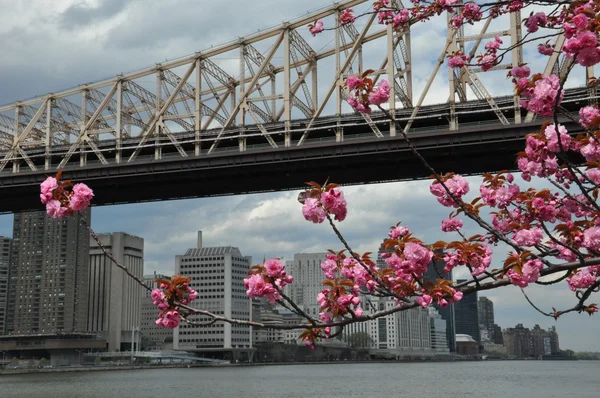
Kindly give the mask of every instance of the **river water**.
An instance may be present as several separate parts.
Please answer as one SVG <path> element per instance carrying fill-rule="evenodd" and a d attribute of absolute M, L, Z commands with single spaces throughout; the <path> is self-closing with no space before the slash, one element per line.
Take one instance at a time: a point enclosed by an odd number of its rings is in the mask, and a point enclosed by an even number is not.
<path fill-rule="evenodd" d="M 563 397 L 576 398 L 600 398 L 600 361 L 492 361 L 485 362 L 427 363 L 373 363 L 318 365 L 301 365 L 213 368 L 155 369 L 126 371 L 37 374 L 0 376 L 0 398 L 22 397 L 27 398 L 112 398 L 187 397 L 216 398 L 305 398 L 309 397 L 332 398 L 423 397 L 481 398 L 512 397 L 539 398 Z"/>

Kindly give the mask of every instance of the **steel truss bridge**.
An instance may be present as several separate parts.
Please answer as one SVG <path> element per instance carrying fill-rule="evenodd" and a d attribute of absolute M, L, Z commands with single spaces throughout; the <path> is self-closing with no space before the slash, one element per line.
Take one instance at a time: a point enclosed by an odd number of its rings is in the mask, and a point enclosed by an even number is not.
<path fill-rule="evenodd" d="M 349 7 L 358 9 L 370 6 L 371 0 L 354 0 L 338 3 L 314 13 L 194 55 L 102 81 L 0 107 L 0 212 L 39 209 L 38 183 L 63 168 L 67 178 L 88 182 L 96 192 L 95 204 L 111 204 L 293 189 L 303 187 L 305 181 L 330 179 L 343 183 L 363 183 L 422 178 L 429 174 L 410 153 L 397 128 L 381 114 L 347 113 L 345 77 L 375 66 L 372 78 L 392 81 L 389 108 L 426 157 L 441 172 L 479 173 L 514 167 L 515 154 L 522 149 L 524 135 L 537 131 L 543 121 L 520 108 L 516 96 L 493 98 L 479 78 L 480 68 L 468 67 L 448 71 L 444 56 L 459 50 L 473 57 L 480 50 L 482 41 L 500 35 L 506 46 L 521 40 L 521 14 L 511 14 L 504 31 L 489 32 L 490 19 L 480 24 L 480 34 L 466 36 L 464 30 L 447 29 L 444 47 L 423 90 L 416 97 L 413 93 L 410 26 L 401 32 L 378 24 L 374 14 L 362 18 L 360 27 L 351 24 L 321 34 L 333 43 L 320 49 L 309 44 L 315 42 L 305 27 L 318 19 L 334 27 L 341 11 Z M 597 102 L 598 93 L 591 88 L 568 89 L 563 106 L 572 112 L 585 104 Z M 425 99 L 441 70 L 446 73 L 449 95 L 445 104 L 424 106 Z M 549 59 L 543 74 L 565 73 L 572 64 L 556 51 Z M 499 70 L 524 63 L 522 47 L 511 50 L 509 62 L 493 68 Z M 559 36 L 554 50 L 561 50 L 565 37 Z M 237 59 L 234 67 L 222 59 Z M 586 77 L 594 76 L 591 68 L 585 69 Z M 398 7 L 403 7 L 401 0 L 391 0 Z M 573 132 L 579 127 L 567 122 Z"/>

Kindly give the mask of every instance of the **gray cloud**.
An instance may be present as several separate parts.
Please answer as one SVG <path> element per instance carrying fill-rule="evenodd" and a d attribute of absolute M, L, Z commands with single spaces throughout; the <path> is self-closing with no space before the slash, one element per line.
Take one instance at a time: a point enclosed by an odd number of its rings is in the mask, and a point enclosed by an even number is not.
<path fill-rule="evenodd" d="M 60 26 L 69 30 L 88 25 L 111 18 L 117 15 L 125 9 L 136 0 L 102 0 L 99 5 L 94 6 L 82 1 L 69 7 L 59 15 Z"/>

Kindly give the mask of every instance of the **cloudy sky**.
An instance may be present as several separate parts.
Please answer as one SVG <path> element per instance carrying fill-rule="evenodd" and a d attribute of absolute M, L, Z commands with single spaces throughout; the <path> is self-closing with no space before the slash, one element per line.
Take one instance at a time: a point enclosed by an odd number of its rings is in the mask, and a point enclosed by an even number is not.
<path fill-rule="evenodd" d="M 225 9 L 220 1 L 194 0 L 15 0 L 0 4 L 0 103 L 4 104 L 98 80 L 184 56 L 278 24 L 331 4 L 331 0 L 311 0 L 309 4 L 292 0 L 228 1 Z M 341 249 L 326 225 L 312 225 L 302 219 L 300 206 L 296 200 L 297 192 L 278 193 L 93 208 L 93 226 L 99 232 L 124 231 L 145 238 L 146 272 L 172 273 L 174 256 L 195 245 L 197 230 L 203 230 L 205 245 L 234 245 L 257 261 L 267 255 L 291 259 L 295 253 Z M 422 239 L 430 242 L 449 237 L 440 232 L 439 224 L 450 212 L 440 206 L 429 193 L 426 181 L 347 187 L 345 191 L 349 204 L 349 217 L 340 227 L 356 251 L 376 251 L 391 225 L 401 220 Z M 510 287 L 502 290 L 484 293 L 495 302 L 497 323 L 506 328 L 521 322 L 530 327 L 537 323 L 544 327 L 556 325 L 560 335 L 562 348 L 599 351 L 597 337 L 600 332 L 600 320 L 582 315 L 570 315 L 556 322 L 540 315 L 527 305 L 518 289 Z M 413 55 L 415 97 L 419 95 L 442 48 L 445 32 L 442 19 L 413 28 Z M 552 306 L 572 304 L 574 296 L 563 286 L 549 289 L 530 288 L 531 298 L 548 311 Z M 489 91 L 495 94 L 507 94 L 511 90 L 501 71 L 481 77 Z M 427 102 L 434 103 L 446 102 L 445 70 L 434 84 Z M 545 60 L 528 50 L 525 55 L 533 70 L 542 70 Z M 12 216 L 0 216 L 0 234 L 12 236 Z M 324 35 L 309 43 L 316 48 L 326 47 L 331 41 Z M 500 266 L 506 251 L 498 247 L 493 266 Z M 582 82 L 582 75 L 578 74 L 573 85 Z M 470 178 L 472 185 L 476 188 L 478 179 Z"/>

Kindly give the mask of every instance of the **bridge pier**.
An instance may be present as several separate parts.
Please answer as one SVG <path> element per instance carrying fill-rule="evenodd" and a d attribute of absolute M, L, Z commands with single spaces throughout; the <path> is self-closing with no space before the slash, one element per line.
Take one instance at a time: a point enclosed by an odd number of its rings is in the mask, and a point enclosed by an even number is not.
<path fill-rule="evenodd" d="M 344 132 L 342 127 L 337 127 L 336 130 L 336 142 L 343 142 L 344 138 Z"/>

